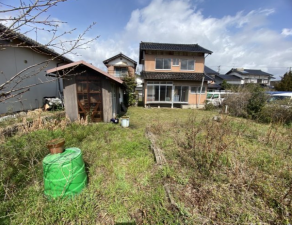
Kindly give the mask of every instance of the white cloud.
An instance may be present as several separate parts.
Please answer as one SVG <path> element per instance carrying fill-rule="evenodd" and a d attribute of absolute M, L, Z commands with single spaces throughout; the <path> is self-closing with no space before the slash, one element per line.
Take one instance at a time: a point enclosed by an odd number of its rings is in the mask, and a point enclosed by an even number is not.
<path fill-rule="evenodd" d="M 232 15 L 227 15 L 221 18 L 209 17 L 206 18 L 190 1 L 184 0 L 153 0 L 149 5 L 141 9 L 137 9 L 132 12 L 131 16 L 122 33 L 113 35 L 111 39 L 105 40 L 99 39 L 89 45 L 90 49 L 79 51 L 82 55 L 81 59 L 91 62 L 95 65 L 104 69 L 102 61 L 120 52 L 122 52 L 137 61 L 139 53 L 139 43 L 142 41 L 148 42 L 183 43 L 197 43 L 215 53 L 206 58 L 206 64 L 214 69 L 221 64 L 221 72 L 225 73 L 233 67 L 255 68 L 262 69 L 275 75 L 283 75 L 286 71 L 286 67 L 291 66 L 292 45 L 292 41 L 285 38 L 283 35 L 292 35 L 292 30 L 287 28 L 283 29 L 282 35 L 275 31 L 267 28 L 269 17 L 275 11 L 272 9 L 255 9 L 247 13 L 239 12 Z"/>
<path fill-rule="evenodd" d="M 283 30 L 282 28 L 282 33 L 281 34 L 285 36 L 292 36 L 292 29 L 284 28 Z"/>

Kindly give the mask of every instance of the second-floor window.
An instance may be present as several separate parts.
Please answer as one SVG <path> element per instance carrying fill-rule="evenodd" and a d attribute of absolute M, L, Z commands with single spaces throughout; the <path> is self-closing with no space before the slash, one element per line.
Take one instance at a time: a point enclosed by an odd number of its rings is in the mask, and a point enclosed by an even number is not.
<path fill-rule="evenodd" d="M 115 76 L 118 77 L 123 77 L 127 75 L 128 73 L 128 68 L 126 67 L 115 67 Z"/>
<path fill-rule="evenodd" d="M 171 59 L 169 58 L 156 58 L 156 67 L 154 68 L 158 69 L 162 69 L 166 70 L 171 69 Z"/>
<path fill-rule="evenodd" d="M 179 66 L 179 59 L 178 58 L 174 58 L 173 61 L 173 66 Z"/>
<path fill-rule="evenodd" d="M 194 70 L 194 67 L 195 61 L 191 59 L 181 59 L 181 70 Z"/>

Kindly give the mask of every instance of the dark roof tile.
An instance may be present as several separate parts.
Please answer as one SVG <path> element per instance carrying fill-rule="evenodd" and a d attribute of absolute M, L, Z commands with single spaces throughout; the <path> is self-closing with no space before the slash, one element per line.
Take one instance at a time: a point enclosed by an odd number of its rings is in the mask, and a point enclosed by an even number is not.
<path fill-rule="evenodd" d="M 137 62 L 123 54 L 124 53 L 120 53 L 110 58 L 103 61 L 104 64 L 106 64 L 110 62 L 112 60 L 120 57 L 124 57 L 125 58 L 134 64 L 136 68 Z"/>
<path fill-rule="evenodd" d="M 209 50 L 204 48 L 197 44 L 183 44 L 165 43 L 159 43 L 145 42 L 141 42 L 140 45 L 140 50 L 157 50 L 170 51 L 174 51 L 193 52 L 198 52 L 211 54 L 213 52 Z"/>
<path fill-rule="evenodd" d="M 205 81 L 209 81 L 213 79 L 203 73 L 189 73 L 171 72 L 149 72 L 143 71 L 141 72 L 141 76 L 143 79 L 154 80 L 187 80 L 198 81 L 202 81 L 202 80 L 205 75 Z"/>
<path fill-rule="evenodd" d="M 204 72 L 209 75 L 218 75 L 219 73 L 206 66 L 204 66 Z"/>
<path fill-rule="evenodd" d="M 273 78 L 273 75 L 265 72 L 261 70 L 247 69 L 239 70 L 235 68 L 232 68 L 231 70 L 226 73 L 227 74 L 231 74 L 229 73 L 235 72 L 239 73 L 239 74 L 244 76 L 245 75 L 250 75 L 263 76 L 267 76 Z"/>
<path fill-rule="evenodd" d="M 223 80 L 232 81 L 236 81 L 243 80 L 241 78 L 233 75 L 224 75 L 220 74 L 222 75 L 217 75 L 215 76 Z"/>
<path fill-rule="evenodd" d="M 194 52 L 203 53 L 212 54 L 212 51 L 208 50 L 197 44 L 184 44 L 166 43 L 160 43 L 146 42 L 142 42 L 140 43 L 139 58 L 139 63 L 141 63 L 142 57 L 142 51 L 146 50 L 165 51 L 170 51 L 189 52 Z"/>
<path fill-rule="evenodd" d="M 11 40 L 16 39 L 18 39 L 23 42 L 19 47 L 28 46 L 26 45 L 31 46 L 32 49 L 37 49 L 52 56 L 56 57 L 59 59 L 61 59 L 69 63 L 73 62 L 72 60 L 68 58 L 63 55 L 61 55 L 52 49 L 47 47 L 32 39 L 22 34 L 12 30 L 10 30 L 4 25 L 0 23 L 0 32 L 2 33 L 1 35 L 1 39 L 0 41 L 5 41 L 11 39 Z"/>

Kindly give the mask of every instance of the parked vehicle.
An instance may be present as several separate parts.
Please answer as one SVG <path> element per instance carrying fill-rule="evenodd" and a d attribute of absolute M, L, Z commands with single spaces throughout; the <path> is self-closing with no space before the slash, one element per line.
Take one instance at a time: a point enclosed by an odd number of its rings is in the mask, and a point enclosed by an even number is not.
<path fill-rule="evenodd" d="M 228 95 L 232 94 L 232 92 L 208 92 L 207 95 L 206 103 L 209 104 L 213 104 L 215 106 L 220 106 L 223 102 L 225 97 Z"/>
<path fill-rule="evenodd" d="M 283 93 L 271 94 L 271 96 L 268 101 L 269 102 L 271 102 L 281 100 L 292 100 L 292 92 L 290 93 Z"/>
<path fill-rule="evenodd" d="M 290 93 L 284 93 L 272 94 L 268 100 L 268 103 L 274 103 L 279 102 L 281 106 L 282 107 L 287 108 L 291 108 L 292 102 L 292 92 Z"/>

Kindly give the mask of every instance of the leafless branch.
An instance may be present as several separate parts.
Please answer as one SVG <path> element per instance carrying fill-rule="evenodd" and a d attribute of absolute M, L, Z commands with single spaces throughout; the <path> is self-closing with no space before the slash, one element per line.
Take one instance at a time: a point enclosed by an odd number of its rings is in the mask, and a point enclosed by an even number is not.
<path fill-rule="evenodd" d="M 96 23 L 93 23 L 87 27 L 84 31 L 75 38 L 71 39 L 66 38 L 67 35 L 72 35 L 76 30 L 76 28 L 60 32 L 59 25 L 67 22 L 51 19 L 50 15 L 46 15 L 51 8 L 68 0 L 32 0 L 28 3 L 24 0 L 20 0 L 17 6 L 0 2 L 0 6 L 2 9 L 0 12 L 1 17 L 0 20 L 0 53 L 5 55 L 5 50 L 12 48 L 27 48 L 39 54 L 46 56 L 46 60 L 28 66 L 12 75 L 3 73 L 0 75 L 6 79 L 0 83 L 0 103 L 21 95 L 28 91 L 33 87 L 42 84 L 48 83 L 65 76 L 69 73 L 72 75 L 73 68 L 66 71 L 62 71 L 62 75 L 58 74 L 58 78 L 52 78 L 44 80 L 38 76 L 43 71 L 47 68 L 50 62 L 61 58 L 62 59 L 69 54 L 77 54 L 76 50 L 87 48 L 88 44 L 97 39 L 98 36 L 88 39 L 85 37 L 88 32 Z M 38 36 L 38 32 L 47 32 L 49 39 L 44 43 L 40 43 L 26 36 L 32 32 L 36 32 L 36 37 Z M 36 75 L 38 79 L 33 82 L 29 83 L 25 81 L 30 79 Z M 7 27 L 3 26 L 1 22 L 6 22 Z"/>

